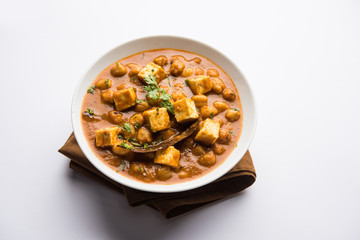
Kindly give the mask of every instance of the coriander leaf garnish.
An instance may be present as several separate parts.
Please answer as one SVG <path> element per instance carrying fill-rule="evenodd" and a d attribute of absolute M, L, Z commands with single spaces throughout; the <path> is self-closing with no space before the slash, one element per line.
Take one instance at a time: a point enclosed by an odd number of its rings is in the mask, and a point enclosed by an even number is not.
<path fill-rule="evenodd" d="M 121 162 L 121 168 L 120 166 L 121 170 L 124 170 L 126 167 L 126 162 L 124 161 Z"/>
<path fill-rule="evenodd" d="M 93 110 L 93 108 L 92 110 L 89 106 L 87 109 L 88 110 L 86 110 L 83 112 L 89 115 L 92 116 L 95 114 Z"/>
<path fill-rule="evenodd" d="M 138 123 L 140 122 L 135 122 L 134 126 L 135 130 L 137 130 L 140 124 Z"/>
<path fill-rule="evenodd" d="M 135 102 L 138 104 L 142 103 L 144 100 L 140 100 L 136 98 Z"/>
<path fill-rule="evenodd" d="M 107 78 L 105 81 L 105 85 L 108 87 L 109 87 L 109 83 L 110 79 Z"/>
<path fill-rule="evenodd" d="M 241 111 L 237 108 L 233 108 L 233 110 L 237 111 Z"/>
<path fill-rule="evenodd" d="M 87 93 L 95 94 L 94 93 L 94 91 L 96 86 L 94 86 L 96 85 L 92 86 L 87 89 Z"/>
<path fill-rule="evenodd" d="M 174 108 L 173 104 L 170 103 L 172 102 L 166 101 L 162 101 L 161 104 L 161 106 L 167 109 L 167 111 L 168 111 L 174 115 Z"/>
<path fill-rule="evenodd" d="M 171 83 L 169 77 L 166 77 L 167 81 L 168 81 L 169 87 L 171 87 Z"/>
<path fill-rule="evenodd" d="M 185 82 L 185 86 L 189 86 L 189 79 L 186 79 Z"/>
<path fill-rule="evenodd" d="M 127 142 L 125 141 L 124 141 L 119 145 L 121 146 L 117 145 L 120 147 L 122 147 L 126 149 L 134 149 L 134 147 Z"/>
<path fill-rule="evenodd" d="M 152 73 L 144 78 L 144 80 L 148 85 L 143 88 L 147 91 L 147 92 L 146 96 L 155 102 L 156 101 L 161 100 L 161 106 L 166 108 L 170 113 L 174 114 L 173 107 L 172 103 L 170 101 L 172 98 L 170 94 L 166 92 L 163 88 L 159 87 L 158 82 L 157 84 L 156 78 Z"/>
<path fill-rule="evenodd" d="M 214 117 L 213 113 L 210 113 L 210 118 L 213 119 Z"/>
<path fill-rule="evenodd" d="M 233 134 L 233 131 L 229 130 L 227 131 L 231 134 Z"/>
<path fill-rule="evenodd" d="M 119 133 L 118 136 L 119 139 L 124 140 L 125 140 L 125 138 L 123 134 Z"/>
<path fill-rule="evenodd" d="M 148 143 L 144 143 L 143 147 L 144 149 L 148 148 Z"/>
<path fill-rule="evenodd" d="M 127 132 L 130 133 L 132 132 L 132 129 L 130 123 L 124 123 L 122 128 Z"/>
<path fill-rule="evenodd" d="M 134 77 L 131 77 L 130 81 L 133 82 L 136 80 L 136 76 L 132 76 Z"/>

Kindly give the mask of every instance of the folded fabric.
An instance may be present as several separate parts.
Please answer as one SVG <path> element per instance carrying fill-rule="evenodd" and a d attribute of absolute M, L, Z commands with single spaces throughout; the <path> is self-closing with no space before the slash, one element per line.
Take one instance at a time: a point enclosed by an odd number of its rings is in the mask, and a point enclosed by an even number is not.
<path fill-rule="evenodd" d="M 59 152 L 71 159 L 70 166 L 73 170 L 80 172 L 89 177 L 107 185 L 124 194 L 130 206 L 137 206 L 145 204 L 157 210 L 167 218 L 171 218 L 200 207 L 207 204 L 215 201 L 235 194 L 245 189 L 253 184 L 256 179 L 256 173 L 250 153 L 248 151 L 239 162 L 226 174 L 217 180 L 209 184 L 202 187 L 187 191 L 175 193 L 154 193 L 141 191 L 124 186 L 108 178 L 99 171 L 90 163 L 81 150 L 77 142 L 73 133 L 72 133 L 69 138 Z"/>

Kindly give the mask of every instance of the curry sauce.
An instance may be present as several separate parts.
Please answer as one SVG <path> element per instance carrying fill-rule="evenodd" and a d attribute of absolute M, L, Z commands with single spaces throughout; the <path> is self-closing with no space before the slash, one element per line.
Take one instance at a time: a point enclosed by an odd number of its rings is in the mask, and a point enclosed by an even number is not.
<path fill-rule="evenodd" d="M 97 157 L 113 170 L 129 178 L 144 182 L 156 184 L 172 184 L 188 181 L 208 173 L 223 163 L 234 149 L 241 134 L 243 116 L 239 94 L 231 78 L 218 66 L 210 60 L 197 54 L 180 50 L 170 49 L 157 49 L 134 54 L 120 60 L 104 69 L 93 82 L 84 96 L 81 119 L 83 131 L 91 149 Z M 179 134 L 197 120 L 201 122 L 195 132 L 173 145 L 151 153 L 151 147 Z M 138 153 L 133 150 L 137 148 L 143 148 L 146 153 Z"/>

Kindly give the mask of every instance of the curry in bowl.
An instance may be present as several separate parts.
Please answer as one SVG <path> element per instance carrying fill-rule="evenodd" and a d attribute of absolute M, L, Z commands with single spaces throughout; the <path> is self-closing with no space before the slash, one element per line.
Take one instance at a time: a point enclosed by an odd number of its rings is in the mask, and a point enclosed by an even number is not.
<path fill-rule="evenodd" d="M 129 178 L 149 183 L 162 184 L 171 184 L 188 181 L 201 176 L 211 171 L 225 161 L 235 147 L 241 133 L 242 125 L 242 111 L 240 99 L 235 85 L 229 76 L 219 67 L 210 60 L 194 53 L 172 49 L 159 49 L 137 53 L 114 63 L 103 70 L 89 87 L 83 101 L 81 121 L 84 134 L 91 149 L 98 158 L 115 171 Z"/>

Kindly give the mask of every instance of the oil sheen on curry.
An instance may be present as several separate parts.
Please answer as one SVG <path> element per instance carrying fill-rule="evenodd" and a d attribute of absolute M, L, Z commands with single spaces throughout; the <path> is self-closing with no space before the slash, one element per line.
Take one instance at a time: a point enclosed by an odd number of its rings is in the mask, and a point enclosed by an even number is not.
<path fill-rule="evenodd" d="M 82 128 L 89 145 L 92 150 L 98 158 L 115 171 L 129 178 L 148 183 L 159 184 L 173 184 L 192 180 L 210 172 L 224 162 L 234 149 L 241 133 L 242 123 L 242 110 L 239 96 L 234 83 L 226 73 L 209 59 L 193 53 L 172 49 L 159 49 L 137 53 L 118 61 L 105 68 L 94 81 L 85 94 L 82 107 Z"/>

